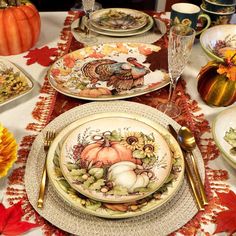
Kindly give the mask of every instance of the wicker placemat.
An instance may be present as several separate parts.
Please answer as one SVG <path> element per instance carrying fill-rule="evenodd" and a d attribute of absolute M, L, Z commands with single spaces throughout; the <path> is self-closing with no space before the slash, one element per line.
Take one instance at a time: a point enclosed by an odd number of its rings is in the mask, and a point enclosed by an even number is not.
<path fill-rule="evenodd" d="M 79 106 L 72 109 L 56 118 L 38 135 L 33 144 L 27 162 L 25 174 L 25 185 L 29 201 L 38 213 L 54 225 L 70 233 L 85 236 L 97 235 L 106 236 L 121 236 L 125 235 L 134 236 L 143 235 L 147 236 L 160 235 L 166 235 L 176 230 L 188 222 L 198 212 L 193 198 L 191 194 L 186 180 L 185 179 L 182 186 L 176 195 L 168 202 L 159 208 L 149 213 L 140 216 L 127 219 L 117 220 L 109 220 L 96 217 L 80 212 L 69 206 L 57 195 L 50 183 L 49 183 L 45 199 L 45 204 L 43 210 L 37 209 L 37 199 L 42 170 L 44 162 L 43 139 L 46 130 L 55 130 L 58 132 L 73 121 L 92 114 L 104 112 L 124 112 L 136 114 L 145 117 L 166 127 L 171 123 L 176 129 L 180 127 L 176 122 L 157 110 L 148 106 L 132 102 L 119 101 L 113 102 L 94 102 Z M 199 150 L 195 148 L 194 153 L 197 157 L 198 164 L 201 175 L 204 179 L 204 164 Z"/>

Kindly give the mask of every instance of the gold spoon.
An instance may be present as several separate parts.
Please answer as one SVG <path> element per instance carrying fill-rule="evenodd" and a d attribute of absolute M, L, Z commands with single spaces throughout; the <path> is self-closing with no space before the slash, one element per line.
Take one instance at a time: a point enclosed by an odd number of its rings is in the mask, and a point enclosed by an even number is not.
<path fill-rule="evenodd" d="M 193 167 L 193 170 L 195 174 L 197 182 L 198 182 L 200 191 L 200 194 L 202 198 L 203 204 L 206 205 L 208 204 L 208 201 L 205 193 L 203 184 L 200 176 L 196 162 L 192 152 L 196 146 L 196 142 L 194 137 L 191 131 L 186 127 L 183 126 L 179 129 L 177 138 L 179 142 L 179 143 L 184 150 L 189 153 Z"/>

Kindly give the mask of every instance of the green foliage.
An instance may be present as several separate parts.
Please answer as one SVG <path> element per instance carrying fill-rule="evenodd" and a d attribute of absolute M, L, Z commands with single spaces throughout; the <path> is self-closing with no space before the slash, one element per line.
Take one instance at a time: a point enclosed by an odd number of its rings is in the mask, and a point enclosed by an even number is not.
<path fill-rule="evenodd" d="M 103 186 L 105 185 L 105 180 L 104 179 L 100 179 L 90 185 L 89 188 L 91 190 L 100 190 L 102 187 Z"/>
<path fill-rule="evenodd" d="M 88 187 L 89 189 L 89 186 L 95 182 L 95 178 L 92 176 L 91 176 L 83 183 L 83 187 L 87 189 Z"/>
<path fill-rule="evenodd" d="M 114 186 L 114 188 L 108 192 L 108 194 L 115 195 L 121 195 L 119 196 L 124 195 L 128 195 L 128 189 L 122 186 Z"/>
<path fill-rule="evenodd" d="M 104 172 L 103 168 L 91 168 L 88 173 L 93 176 L 97 179 L 101 179 L 103 177 L 104 173 Z"/>
<path fill-rule="evenodd" d="M 79 169 L 79 166 L 73 163 L 68 162 L 67 164 L 66 162 L 66 166 L 69 171 L 73 170 L 74 169 Z"/>
<path fill-rule="evenodd" d="M 70 173 L 71 176 L 81 176 L 86 173 L 86 169 L 72 169 Z"/>
<path fill-rule="evenodd" d="M 145 153 L 140 150 L 136 150 L 134 151 L 133 152 L 133 157 L 138 159 L 142 159 L 146 157 L 146 155 L 144 154 Z"/>

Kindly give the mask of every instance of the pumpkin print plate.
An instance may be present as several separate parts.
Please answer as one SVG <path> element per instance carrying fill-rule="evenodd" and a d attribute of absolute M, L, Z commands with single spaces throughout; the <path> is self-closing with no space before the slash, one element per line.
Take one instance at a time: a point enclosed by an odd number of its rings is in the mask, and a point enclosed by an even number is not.
<path fill-rule="evenodd" d="M 172 165 L 172 156 L 168 144 L 158 131 L 158 124 L 150 125 L 148 121 L 144 122 L 133 116 L 121 113 L 105 113 L 92 116 L 78 121 L 78 126 L 66 139 L 62 147 L 59 160 L 62 173 L 72 188 L 84 195 L 95 200 L 112 203 L 121 203 L 134 201 L 145 197 L 151 194 L 161 187 L 167 179 L 170 173 Z"/>
<path fill-rule="evenodd" d="M 102 44 L 83 48 L 72 52 L 62 57 L 52 65 L 48 73 L 49 81 L 54 88 L 60 92 L 66 95 L 77 98 L 89 100 L 112 100 L 137 96 L 159 89 L 165 86 L 169 83 L 169 78 L 166 72 L 159 70 L 152 71 L 149 69 L 150 63 L 146 63 L 147 56 L 158 52 L 161 48 L 157 46 L 149 44 L 133 43 L 114 43 L 112 44 Z M 156 60 L 164 60 L 157 56 Z"/>
<path fill-rule="evenodd" d="M 0 107 L 14 100 L 19 98 L 28 93 L 32 90 L 34 85 L 32 81 L 28 78 L 25 73 L 23 73 L 20 69 L 10 62 L 2 58 L 0 58 Z"/>
<path fill-rule="evenodd" d="M 157 191 L 142 199 L 125 203 L 107 203 L 89 198 L 79 193 L 73 188 L 71 186 L 63 174 L 60 165 L 60 157 L 65 141 L 78 126 L 78 121 L 74 122 L 62 130 L 57 136 L 53 142 L 48 153 L 47 164 L 48 177 L 53 186 L 60 197 L 71 206 L 80 211 L 97 216 L 107 218 L 112 218 L 116 219 L 121 218 L 128 218 L 144 214 L 159 207 L 171 199 L 181 186 L 184 176 L 184 162 L 181 150 L 178 144 L 171 134 L 162 126 L 148 119 L 135 115 L 134 116 L 142 122 L 148 123 L 150 125 L 155 127 L 165 140 L 167 142 L 172 154 L 172 166 L 171 171 L 164 183 Z M 88 118 L 85 117 L 84 119 L 80 119 L 81 123 L 84 124 Z M 71 171 L 73 171 L 75 165 L 71 164 Z"/>

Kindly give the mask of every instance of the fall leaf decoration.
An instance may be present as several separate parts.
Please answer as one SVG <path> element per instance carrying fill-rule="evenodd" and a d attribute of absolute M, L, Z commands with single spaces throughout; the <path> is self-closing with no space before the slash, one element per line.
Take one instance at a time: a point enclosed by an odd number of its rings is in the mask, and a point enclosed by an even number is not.
<path fill-rule="evenodd" d="M 216 71 L 220 74 L 226 74 L 227 78 L 233 81 L 236 81 L 236 53 L 232 54 L 234 53 L 230 50 L 228 50 L 225 54 L 226 57 L 225 62 L 224 64 L 220 64 L 218 70 Z"/>
<path fill-rule="evenodd" d="M 27 65 L 30 65 L 34 63 L 37 63 L 43 66 L 47 66 L 46 67 L 52 64 L 56 58 L 57 54 L 58 56 L 57 48 L 50 48 L 47 46 L 40 48 L 36 48 L 29 51 L 29 53 L 23 58 L 29 58 L 27 61 Z"/>
<path fill-rule="evenodd" d="M 16 161 L 17 157 L 17 145 L 15 140 L 12 134 L 5 128 L 0 124 L 0 178 L 5 176 L 10 168 L 11 168 L 14 162 Z"/>
<path fill-rule="evenodd" d="M 12 206 L 8 208 L 4 208 L 6 207 L 1 203 L 0 204 L 0 235 L 20 235 L 31 229 L 35 227 L 38 227 L 39 225 L 27 222 L 21 221 L 22 215 L 23 217 L 22 203 L 20 200 L 19 202 Z"/>
<path fill-rule="evenodd" d="M 219 212 L 216 218 L 216 223 L 217 227 L 214 233 L 227 232 L 231 235 L 235 232 L 236 232 L 236 203 L 235 205 L 236 199 L 236 194 L 232 191 L 227 192 L 229 193 L 222 193 L 218 192 L 217 194 L 220 200 L 220 203 L 228 208 L 224 211 Z"/>

